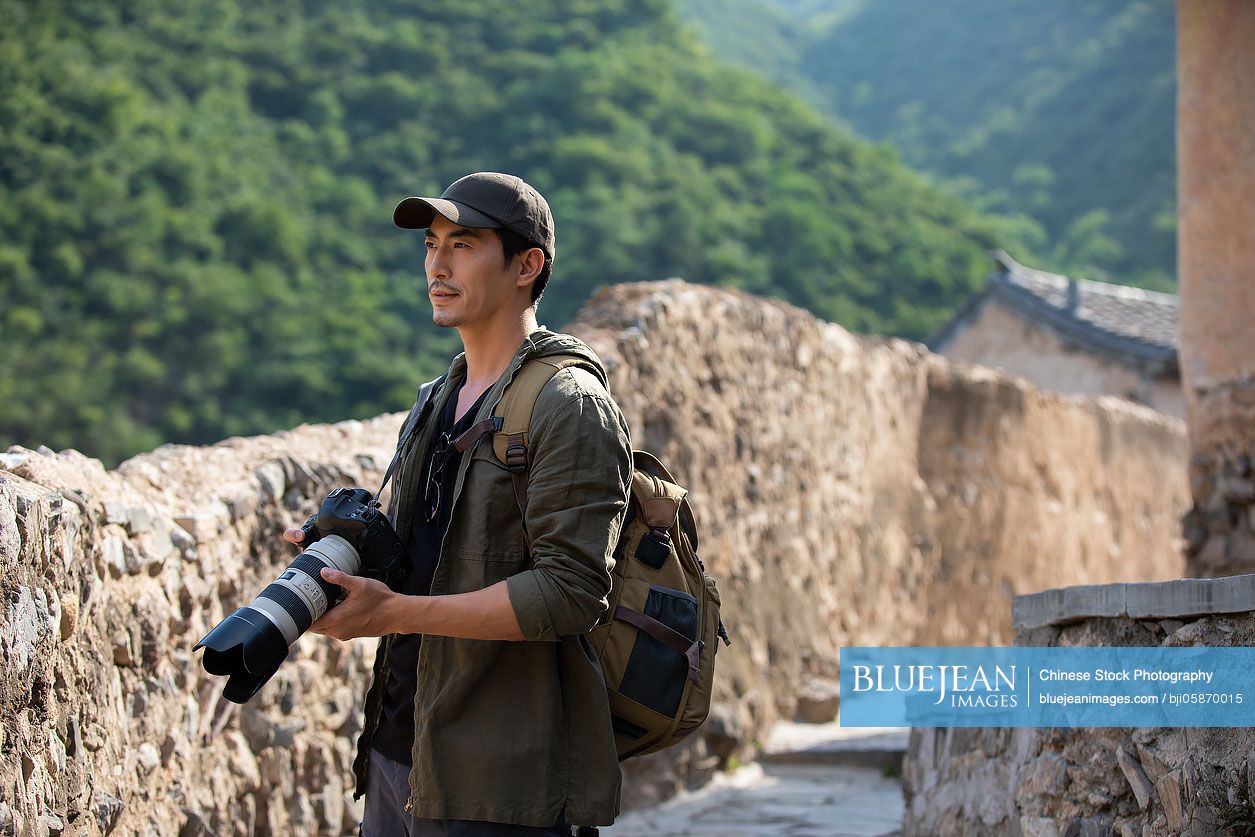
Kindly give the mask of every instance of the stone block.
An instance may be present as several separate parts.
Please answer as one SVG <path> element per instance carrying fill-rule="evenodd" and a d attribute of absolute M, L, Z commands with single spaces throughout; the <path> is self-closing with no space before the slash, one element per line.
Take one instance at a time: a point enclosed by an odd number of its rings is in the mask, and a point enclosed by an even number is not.
<path fill-rule="evenodd" d="M 124 806 L 121 800 L 105 791 L 97 789 L 94 794 L 93 805 L 93 812 L 101 831 L 107 835 L 113 832 Z"/>
<path fill-rule="evenodd" d="M 39 819 L 39 824 L 41 832 L 46 833 L 52 837 L 57 837 L 64 832 L 66 825 L 64 819 L 56 813 L 46 809 Z"/>
<path fill-rule="evenodd" d="M 1152 798 L 1153 788 L 1142 767 L 1135 757 L 1130 754 L 1126 748 L 1120 747 L 1117 751 L 1117 761 L 1136 798 L 1140 809 L 1146 811 Z"/>
<path fill-rule="evenodd" d="M 707 749 L 722 760 L 726 760 L 734 754 L 738 746 L 743 742 L 747 725 L 735 705 L 728 702 L 719 702 L 712 705 L 707 719 L 700 731 L 706 742 Z M 337 699 L 343 699 L 337 692 Z M 351 694 L 345 696 L 352 698 Z"/>
<path fill-rule="evenodd" d="M 1125 594 L 1126 584 L 1108 584 L 1104 585 L 1082 585 L 1050 589 L 1035 593 L 1014 597 L 1012 605 L 1012 625 L 1018 630 L 1023 630 L 1067 623 L 1093 617 L 1110 617 L 1121 616 L 1126 613 Z"/>
<path fill-rule="evenodd" d="M 304 727 L 304 723 L 298 720 L 286 723 L 276 723 L 267 718 L 265 714 L 246 706 L 240 713 L 240 728 L 254 753 L 260 753 L 270 747 L 289 748 L 293 746 L 297 735 Z"/>
<path fill-rule="evenodd" d="M 1228 477 L 1221 479 L 1217 487 L 1217 491 L 1228 503 L 1243 504 L 1248 504 L 1255 500 L 1255 482 L 1249 479 Z"/>
<path fill-rule="evenodd" d="M 239 777 L 239 783 L 244 790 L 249 792 L 262 788 L 262 777 L 258 758 L 251 750 L 243 734 L 237 731 L 227 734 L 228 749 L 230 756 L 230 763 L 233 774 Z"/>
<path fill-rule="evenodd" d="M 231 510 L 223 501 L 216 499 L 207 502 L 192 511 L 174 516 L 174 522 L 191 536 L 196 543 L 204 543 L 215 539 L 231 523 Z"/>
<path fill-rule="evenodd" d="M 1153 618 L 1180 618 L 1229 613 L 1249 612 L 1255 609 L 1255 573 L 1214 579 L 1190 578 L 1164 582 L 1128 584 L 1126 597 L 1129 616 L 1140 619 Z"/>
<path fill-rule="evenodd" d="M 1074 818 L 1068 825 L 1064 833 L 1064 837 L 1109 837 L 1113 830 L 1113 817 L 1099 814 L 1090 816 Z"/>
<path fill-rule="evenodd" d="M 259 502 L 258 496 L 254 494 L 243 494 L 222 500 L 229 511 L 229 519 L 233 524 L 247 518 L 251 518 L 256 515 Z"/>
<path fill-rule="evenodd" d="M 1118 837 L 1142 837 L 1143 832 L 1143 828 L 1145 824 L 1143 816 L 1139 815 L 1123 821 L 1118 822 L 1116 826 Z"/>
<path fill-rule="evenodd" d="M 190 753 L 187 741 L 173 731 L 166 735 L 161 748 L 161 763 L 168 767 L 177 759 L 186 759 Z"/>
<path fill-rule="evenodd" d="M 100 546 L 102 561 L 109 575 L 115 580 L 130 575 L 135 575 L 139 573 L 143 565 L 138 550 L 122 535 L 109 535 L 102 540 Z M 122 531 L 115 528 L 116 533 Z"/>
<path fill-rule="evenodd" d="M 53 776 L 60 776 L 65 772 L 67 755 L 65 744 L 55 732 L 49 729 L 47 740 L 47 755 L 50 762 L 49 771 Z"/>
<path fill-rule="evenodd" d="M 128 518 L 127 516 L 128 508 L 123 502 L 106 500 L 104 504 L 104 523 L 108 524 L 125 525 Z"/>
<path fill-rule="evenodd" d="M 1246 762 L 1247 764 L 1247 785 L 1246 789 L 1247 801 L 1249 805 L 1255 806 L 1255 752 L 1248 754 Z"/>
<path fill-rule="evenodd" d="M 1139 742 L 1137 748 L 1138 761 L 1143 772 L 1152 784 L 1162 775 L 1169 770 L 1161 758 L 1162 753 L 1152 749 Z"/>
<path fill-rule="evenodd" d="M 185 817 L 184 822 L 178 833 L 178 837 L 212 837 L 216 833 L 202 813 L 186 808 L 182 810 Z"/>
<path fill-rule="evenodd" d="M 137 753 L 137 761 L 141 774 L 146 774 L 150 773 L 158 767 L 161 761 L 158 749 L 150 742 L 144 742 L 139 747 Z"/>
<path fill-rule="evenodd" d="M 15 499 L 10 487 L 4 479 L 0 478 L 0 566 L 8 567 L 17 563 L 21 551 L 22 543 L 20 532 L 17 522 Z"/>
<path fill-rule="evenodd" d="M 143 569 L 153 576 L 159 575 L 163 565 L 175 552 L 169 528 L 164 521 L 156 521 L 148 533 L 137 538 L 137 547 L 138 558 Z"/>
<path fill-rule="evenodd" d="M 1020 817 L 1020 831 L 1023 837 L 1064 837 L 1055 819 L 1047 817 L 1036 817 L 1024 815 Z"/>
<path fill-rule="evenodd" d="M 282 466 L 276 462 L 270 462 L 261 466 L 254 471 L 254 476 L 258 483 L 262 499 L 268 503 L 275 503 L 281 501 L 286 488 L 286 479 Z"/>
<path fill-rule="evenodd" d="M 126 565 L 122 539 L 117 537 L 106 537 L 100 544 L 100 555 L 102 567 L 102 577 L 106 571 L 112 578 L 117 579 L 126 575 Z"/>
<path fill-rule="evenodd" d="M 838 714 L 840 698 L 840 687 L 838 682 L 819 678 L 809 678 L 801 687 L 797 700 L 794 720 L 801 723 L 827 723 L 835 720 Z"/>
<path fill-rule="evenodd" d="M 3 648 L 6 671 L 24 672 L 36 657 L 38 645 L 43 638 L 55 635 L 60 618 L 53 622 L 45 591 L 22 586 L 13 593 L 5 615 L 5 620 L 0 626 L 0 644 Z"/>
<path fill-rule="evenodd" d="M 1025 768 L 1021 782 L 1017 792 L 1017 797 L 1036 797 L 1043 796 L 1058 797 L 1066 791 L 1069 783 L 1067 772 L 1068 762 L 1061 754 L 1051 751 L 1047 751 L 1038 756 Z"/>
<path fill-rule="evenodd" d="M 153 524 L 153 513 L 147 506 L 127 504 L 119 501 L 105 500 L 105 523 L 122 525 L 131 534 L 139 534 L 149 531 Z"/>
<path fill-rule="evenodd" d="M 1181 773 L 1179 769 L 1163 774 L 1155 784 L 1157 795 L 1167 820 L 1168 827 L 1174 831 L 1181 829 L 1184 824 L 1183 802 L 1181 792 Z"/>
<path fill-rule="evenodd" d="M 1144 620 L 1180 620 L 1215 614 L 1248 612 L 1255 610 L 1255 573 L 1214 579 L 1192 578 L 1161 582 L 1125 583 L 1102 585 L 1085 585 L 1047 590 L 1014 598 L 1012 609 L 1012 621 L 1017 630 L 1024 631 L 1091 618 L 1127 616 Z"/>
<path fill-rule="evenodd" d="M 76 541 L 82 524 L 83 515 L 80 509 L 75 503 L 61 503 L 59 511 L 60 523 L 57 539 L 60 543 L 61 567 L 61 572 L 67 576 L 70 574 L 75 560 Z"/>
<path fill-rule="evenodd" d="M 381 473 L 386 470 L 387 460 L 381 460 L 375 456 L 369 453 L 360 453 L 355 456 L 355 461 L 362 470 L 368 472 L 376 472 Z"/>
<path fill-rule="evenodd" d="M 12 447 L 8 452 L 0 453 L 0 469 L 13 471 L 26 462 L 30 455 L 28 451 L 20 450 L 15 451 Z"/>
<path fill-rule="evenodd" d="M 179 553 L 182 559 L 186 561 L 194 560 L 197 554 L 196 539 L 182 526 L 177 523 L 172 523 L 169 529 L 169 535 L 172 545 Z"/>
<path fill-rule="evenodd" d="M 120 630 L 115 632 L 112 639 L 113 661 L 116 666 L 127 667 L 132 667 L 136 665 L 139 659 L 135 639 L 129 631 Z"/>

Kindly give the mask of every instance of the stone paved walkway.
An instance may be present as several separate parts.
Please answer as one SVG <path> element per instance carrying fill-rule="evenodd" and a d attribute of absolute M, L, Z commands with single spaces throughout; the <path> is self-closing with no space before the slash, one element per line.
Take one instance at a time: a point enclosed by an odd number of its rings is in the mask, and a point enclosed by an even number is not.
<path fill-rule="evenodd" d="M 655 808 L 624 814 L 612 827 L 600 829 L 604 837 L 636 837 L 674 835 L 745 837 L 752 835 L 789 835 L 795 837 L 878 837 L 898 833 L 904 807 L 897 775 L 887 776 L 883 766 L 884 753 L 905 748 L 905 732 L 894 730 L 851 730 L 829 725 L 782 724 L 773 731 L 760 763 L 745 766 L 730 774 L 722 774 L 701 790 L 681 796 Z M 859 766 L 853 753 L 862 750 L 874 755 L 871 766 Z M 798 756 L 809 752 L 814 758 Z"/>

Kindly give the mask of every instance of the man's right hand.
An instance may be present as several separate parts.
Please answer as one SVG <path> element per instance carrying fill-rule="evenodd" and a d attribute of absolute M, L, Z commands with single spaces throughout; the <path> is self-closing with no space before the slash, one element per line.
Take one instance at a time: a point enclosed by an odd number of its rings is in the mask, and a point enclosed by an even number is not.
<path fill-rule="evenodd" d="M 299 528 L 289 528 L 284 531 L 283 536 L 284 540 L 301 547 L 304 540 L 304 532 Z"/>

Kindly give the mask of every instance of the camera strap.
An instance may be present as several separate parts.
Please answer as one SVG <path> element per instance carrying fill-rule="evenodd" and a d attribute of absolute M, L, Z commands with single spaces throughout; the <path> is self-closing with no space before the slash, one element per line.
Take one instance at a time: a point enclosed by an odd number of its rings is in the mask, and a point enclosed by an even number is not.
<path fill-rule="evenodd" d="M 433 394 L 440 389 L 448 374 L 423 384 L 419 388 L 415 404 L 412 408 L 401 430 L 396 451 L 386 470 L 380 487 L 375 495 L 376 503 L 391 479 L 413 434 L 422 421 L 424 415 L 431 403 Z"/>

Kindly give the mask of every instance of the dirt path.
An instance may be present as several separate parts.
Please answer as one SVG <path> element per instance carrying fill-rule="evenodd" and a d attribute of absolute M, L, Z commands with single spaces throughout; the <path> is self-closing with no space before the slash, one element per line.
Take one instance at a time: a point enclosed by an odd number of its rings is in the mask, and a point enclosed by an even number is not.
<path fill-rule="evenodd" d="M 754 835 L 793 835 L 809 837 L 879 837 L 898 833 L 904 806 L 895 769 L 905 748 L 906 733 L 898 730 L 854 730 L 828 725 L 781 724 L 774 730 L 759 762 L 717 777 L 710 785 L 651 809 L 631 812 L 621 817 L 613 827 L 600 829 L 604 837 L 641 837 L 659 835 L 724 835 L 731 837 Z"/>

